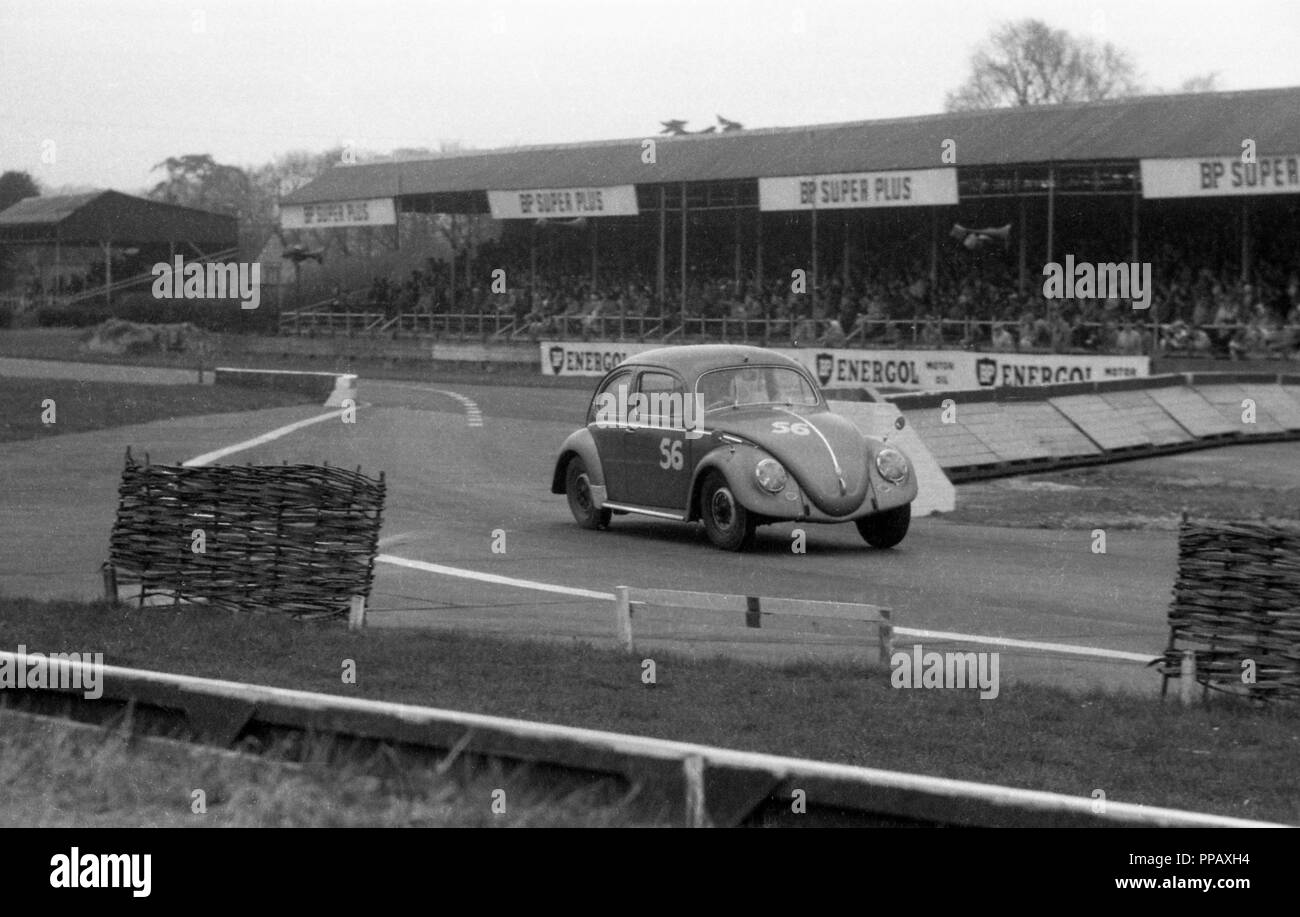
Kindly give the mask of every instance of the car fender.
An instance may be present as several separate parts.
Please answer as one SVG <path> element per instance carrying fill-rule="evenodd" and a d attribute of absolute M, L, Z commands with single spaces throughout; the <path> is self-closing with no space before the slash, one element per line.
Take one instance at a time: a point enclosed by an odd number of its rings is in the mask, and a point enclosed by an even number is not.
<path fill-rule="evenodd" d="M 576 456 L 582 459 L 587 468 L 590 485 L 604 488 L 603 466 L 600 461 L 594 438 L 588 428 L 584 427 L 569 435 L 562 445 L 554 468 L 551 489 L 552 494 L 565 494 L 565 478 L 567 465 L 571 458 Z"/>
<path fill-rule="evenodd" d="M 775 495 L 760 490 L 755 483 L 754 468 L 761 460 L 772 457 L 767 451 L 756 445 L 747 442 L 719 445 L 697 461 L 692 479 L 687 517 L 691 521 L 700 517 L 700 493 L 705 476 L 711 471 L 716 470 L 723 475 L 737 500 L 746 509 L 762 517 L 775 518 L 793 518 L 801 513 L 803 502 L 801 490 L 794 482 L 791 474 L 793 488 Z M 788 492 L 796 494 L 796 498 L 792 500 L 784 496 Z"/>

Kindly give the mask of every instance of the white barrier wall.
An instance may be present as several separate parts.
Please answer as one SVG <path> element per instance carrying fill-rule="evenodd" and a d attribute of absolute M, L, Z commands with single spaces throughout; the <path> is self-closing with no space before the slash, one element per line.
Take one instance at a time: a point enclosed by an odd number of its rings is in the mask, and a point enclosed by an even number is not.
<path fill-rule="evenodd" d="M 806 348 L 768 348 L 802 363 L 823 387 L 867 389 L 879 385 L 898 389 L 933 391 L 1040 385 L 1144 377 L 1150 374 L 1150 358 L 1145 356 L 1077 355 L 997 353 L 989 354 L 955 350 L 921 350 Z M 542 375 L 574 375 L 598 377 L 634 355 L 663 345 L 654 344 L 559 341 L 540 341 Z"/>
<path fill-rule="evenodd" d="M 903 416 L 897 405 L 888 402 L 878 403 L 838 401 L 828 401 L 833 411 L 850 419 L 864 434 L 884 439 L 899 447 L 911 461 L 918 480 L 918 495 L 912 506 L 913 516 L 923 516 L 938 512 L 952 512 L 955 508 L 955 488 L 935 458 L 911 424 L 905 424 L 901 430 L 896 428 L 896 421 Z"/>

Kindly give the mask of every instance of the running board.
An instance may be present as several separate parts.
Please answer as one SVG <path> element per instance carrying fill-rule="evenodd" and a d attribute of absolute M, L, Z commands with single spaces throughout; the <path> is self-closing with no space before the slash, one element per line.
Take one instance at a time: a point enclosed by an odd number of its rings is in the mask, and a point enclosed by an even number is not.
<path fill-rule="evenodd" d="M 602 508 L 639 514 L 678 521 L 686 521 L 685 515 L 667 512 L 611 502 L 606 501 L 602 504 Z"/>

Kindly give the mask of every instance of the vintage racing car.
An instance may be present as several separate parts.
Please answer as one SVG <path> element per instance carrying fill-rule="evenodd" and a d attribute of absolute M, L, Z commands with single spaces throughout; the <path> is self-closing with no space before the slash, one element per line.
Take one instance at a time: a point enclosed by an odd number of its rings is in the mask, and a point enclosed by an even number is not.
<path fill-rule="evenodd" d="M 898 448 L 861 433 L 853 423 L 831 411 L 813 377 L 796 361 L 767 349 L 737 345 L 685 345 L 655 349 L 637 354 L 607 373 L 596 388 L 583 427 L 565 439 L 554 467 L 551 493 L 565 494 L 574 517 L 583 528 L 605 528 L 614 514 L 634 513 L 682 521 L 701 520 L 712 543 L 726 550 L 742 550 L 752 543 L 756 526 L 779 521 L 853 522 L 870 546 L 889 549 L 906 536 L 918 486 L 910 462 Z"/>

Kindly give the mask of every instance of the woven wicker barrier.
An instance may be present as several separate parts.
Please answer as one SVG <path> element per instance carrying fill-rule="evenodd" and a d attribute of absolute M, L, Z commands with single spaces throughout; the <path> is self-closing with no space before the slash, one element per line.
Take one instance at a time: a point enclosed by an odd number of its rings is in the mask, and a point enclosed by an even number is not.
<path fill-rule="evenodd" d="M 1184 522 L 1180 527 L 1178 575 L 1169 616 L 1171 634 L 1169 646 L 1158 667 L 1162 675 L 1176 678 L 1184 650 L 1195 653 L 1196 677 L 1205 686 L 1263 699 L 1300 697 L 1300 527 L 1259 522 Z M 1243 660 L 1254 661 L 1254 684 L 1243 682 Z"/>
<path fill-rule="evenodd" d="M 347 615 L 352 596 L 369 596 L 385 492 L 383 475 L 374 480 L 356 471 L 313 465 L 186 467 L 135 462 L 128 451 L 119 491 L 120 503 L 110 542 L 110 561 L 119 583 L 140 583 L 140 602 L 153 594 L 240 611 L 285 613 L 299 618 Z"/>

